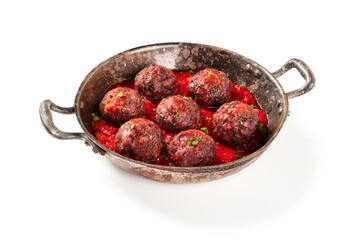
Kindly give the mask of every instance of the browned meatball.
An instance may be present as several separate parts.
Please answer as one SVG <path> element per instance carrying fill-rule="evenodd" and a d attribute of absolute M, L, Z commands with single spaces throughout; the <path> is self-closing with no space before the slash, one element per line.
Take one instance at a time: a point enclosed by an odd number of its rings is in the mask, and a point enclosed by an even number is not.
<path fill-rule="evenodd" d="M 134 86 L 137 91 L 148 99 L 150 100 L 159 101 L 165 97 L 172 95 L 177 94 L 178 90 L 178 82 L 176 77 L 173 72 L 169 69 L 160 65 L 155 66 L 150 66 L 142 70 L 136 75 L 135 80 Z"/>
<path fill-rule="evenodd" d="M 231 97 L 232 87 L 232 81 L 228 78 L 224 72 L 219 71 L 215 69 L 208 68 L 201 71 L 192 77 L 189 81 L 188 95 L 192 97 L 201 105 L 209 107 L 214 106 L 218 107 L 225 103 L 229 101 Z"/>
<path fill-rule="evenodd" d="M 168 154 L 170 158 L 176 166 L 185 167 L 202 166 L 211 165 L 214 159 L 216 151 L 215 143 L 213 139 L 208 135 L 203 132 L 196 130 L 190 129 L 192 130 L 186 130 L 181 132 L 175 136 L 168 146 Z"/>
<path fill-rule="evenodd" d="M 255 133 L 258 126 L 259 119 L 257 114 L 252 107 L 247 104 L 236 101 L 223 104 L 216 112 L 213 116 L 212 124 L 213 134 L 216 138 L 226 143 L 241 146 L 245 146 L 247 142 L 251 140 Z"/>
<path fill-rule="evenodd" d="M 201 119 L 200 108 L 195 101 L 194 102 L 191 98 L 179 95 L 164 98 L 158 105 L 156 109 L 156 113 L 155 120 L 160 127 L 166 130 L 173 132 L 177 132 L 188 129 L 195 129 L 201 126 Z"/>
<path fill-rule="evenodd" d="M 117 87 L 107 92 L 104 96 L 99 106 L 100 116 L 106 121 L 118 126 L 122 123 L 133 118 L 137 118 L 145 116 L 145 109 L 143 101 L 138 93 L 134 90 L 129 88 L 123 87 Z"/>
<path fill-rule="evenodd" d="M 124 156 L 132 158 L 136 160 L 147 162 L 158 159 L 160 157 L 161 153 L 165 146 L 164 141 L 164 137 L 160 128 L 153 122 L 149 120 L 140 118 L 138 119 L 133 119 L 128 121 L 121 126 L 115 136 L 115 144 L 116 152 Z"/>

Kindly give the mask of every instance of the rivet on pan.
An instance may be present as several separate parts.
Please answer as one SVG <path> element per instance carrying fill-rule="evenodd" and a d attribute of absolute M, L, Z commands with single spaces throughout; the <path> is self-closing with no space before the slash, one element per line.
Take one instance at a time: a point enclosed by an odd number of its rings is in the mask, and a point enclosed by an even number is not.
<path fill-rule="evenodd" d="M 255 69 L 254 73 L 256 78 L 261 78 L 261 74 L 259 69 Z"/>
<path fill-rule="evenodd" d="M 277 106 L 279 108 L 279 112 L 281 112 L 282 114 L 283 109 L 282 104 L 280 101 Z"/>
<path fill-rule="evenodd" d="M 245 69 L 247 70 L 245 71 L 252 72 L 252 66 L 250 64 L 246 64 Z"/>

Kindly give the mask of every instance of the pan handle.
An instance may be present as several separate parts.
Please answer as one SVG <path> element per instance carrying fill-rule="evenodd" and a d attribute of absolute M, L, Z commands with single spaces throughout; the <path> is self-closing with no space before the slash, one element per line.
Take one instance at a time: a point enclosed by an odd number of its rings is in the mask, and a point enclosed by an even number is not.
<path fill-rule="evenodd" d="M 300 96 L 308 92 L 314 88 L 315 86 L 315 77 L 313 73 L 306 63 L 298 59 L 291 59 L 283 65 L 280 69 L 275 72 L 271 73 L 276 78 L 281 76 L 288 71 L 293 68 L 297 69 L 297 70 L 304 79 L 305 81 L 305 85 L 298 89 L 286 93 L 288 99 Z"/>
<path fill-rule="evenodd" d="M 49 100 L 43 100 L 40 105 L 39 112 L 42 123 L 49 134 L 54 137 L 58 139 L 76 139 L 83 140 L 87 146 L 91 146 L 93 151 L 93 152 L 98 153 L 102 155 L 104 155 L 105 152 L 93 143 L 88 136 L 84 133 L 76 132 L 74 133 L 64 132 L 58 129 L 54 124 L 51 111 L 53 111 L 64 114 L 71 114 L 75 113 L 75 109 L 74 107 L 64 108 L 66 107 L 61 107 L 55 104 Z"/>

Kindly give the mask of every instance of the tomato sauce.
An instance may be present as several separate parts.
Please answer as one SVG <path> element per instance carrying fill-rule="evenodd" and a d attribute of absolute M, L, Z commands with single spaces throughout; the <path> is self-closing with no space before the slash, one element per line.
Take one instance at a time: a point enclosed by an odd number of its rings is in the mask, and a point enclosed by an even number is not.
<path fill-rule="evenodd" d="M 253 140 L 250 144 L 260 145 L 265 141 L 268 124 L 266 112 L 261 109 L 252 93 L 244 86 L 233 83 L 231 101 L 236 100 L 250 105 L 258 113 L 259 121 L 258 128 Z M 92 124 L 95 134 L 96 139 L 107 148 L 115 152 L 115 144 L 114 140 L 118 127 L 114 127 L 97 116 L 93 114 L 94 118 Z M 251 153 L 237 147 L 229 146 L 221 143 L 214 138 L 216 145 L 216 154 L 215 156 L 214 165 L 219 164 L 229 163 L 250 154 Z M 190 70 L 188 71 L 180 71 L 174 72 L 177 78 L 179 87 L 179 95 L 187 95 L 190 77 L 196 74 L 200 70 Z M 203 131 L 213 137 L 211 132 L 212 118 L 217 108 L 201 108 L 202 125 L 199 130 Z M 157 106 L 157 103 L 144 99 L 146 118 L 155 121 L 155 110 Z M 150 163 L 160 165 L 171 166 L 173 165 L 165 155 L 162 158 Z M 129 80 L 115 85 L 112 88 L 120 86 L 134 89 L 134 80 Z M 171 142 L 175 135 L 174 133 L 169 133 L 163 130 L 164 138 L 166 145 Z"/>

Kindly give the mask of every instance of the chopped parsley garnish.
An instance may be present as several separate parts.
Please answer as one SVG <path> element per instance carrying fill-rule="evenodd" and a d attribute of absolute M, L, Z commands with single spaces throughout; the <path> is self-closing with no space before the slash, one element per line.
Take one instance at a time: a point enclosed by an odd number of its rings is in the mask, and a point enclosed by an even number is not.
<path fill-rule="evenodd" d="M 184 96 L 183 95 L 183 100 L 190 99 L 188 97 Z"/>
<path fill-rule="evenodd" d="M 201 127 L 203 128 L 199 129 L 207 134 L 209 134 L 209 132 L 207 128 L 208 127 Z"/>
<path fill-rule="evenodd" d="M 214 75 L 211 70 L 209 73 L 209 77 L 210 76 Z"/>
<path fill-rule="evenodd" d="M 200 142 L 201 140 L 201 136 L 200 136 L 195 140 L 189 140 L 187 143 L 191 146 L 197 146 L 197 142 L 196 141 Z"/>
<path fill-rule="evenodd" d="M 156 108 L 153 108 L 152 111 L 155 112 L 156 110 Z"/>
<path fill-rule="evenodd" d="M 153 84 L 151 83 L 153 82 L 148 82 L 150 83 L 146 84 L 145 89 L 147 91 L 152 91 Z"/>
<path fill-rule="evenodd" d="M 226 73 L 226 76 L 229 77 L 229 73 Z"/>
<path fill-rule="evenodd" d="M 258 125 L 258 129 L 262 132 L 265 132 L 266 130 L 263 123 L 259 123 Z"/>
<path fill-rule="evenodd" d="M 109 92 L 109 97 L 113 97 L 112 91 Z"/>
<path fill-rule="evenodd" d="M 213 119 L 211 117 L 207 117 L 206 116 L 205 121 L 209 120 L 209 121 Z"/>
<path fill-rule="evenodd" d="M 196 146 L 197 145 L 196 141 L 191 141 L 191 140 L 187 142 L 190 146 Z"/>
<path fill-rule="evenodd" d="M 233 135 L 232 140 L 233 144 L 237 145 L 235 144 L 237 144 L 236 135 L 237 134 L 236 130 L 233 130 Z"/>
<path fill-rule="evenodd" d="M 173 126 L 176 126 L 176 123 L 173 123 Z"/>
<path fill-rule="evenodd" d="M 189 72 L 191 76 L 194 76 L 195 74 L 195 72 L 191 70 L 189 71 L 191 72 Z"/>
<path fill-rule="evenodd" d="M 130 127 L 130 129 L 133 129 L 135 125 L 134 122 Z"/>
<path fill-rule="evenodd" d="M 237 146 L 236 148 L 238 153 L 241 153 L 245 151 L 241 150 L 239 150 L 241 149 Z"/>
<path fill-rule="evenodd" d="M 116 96 L 121 97 L 123 96 L 123 91 L 120 91 L 118 95 Z"/>
<path fill-rule="evenodd" d="M 250 105 L 252 108 L 256 108 L 256 106 L 252 104 Z"/>
<path fill-rule="evenodd" d="M 237 153 L 236 153 L 232 156 L 238 157 L 238 159 L 240 159 L 244 157 L 242 156 Z"/>
<path fill-rule="evenodd" d="M 95 113 L 91 113 L 91 117 L 92 116 L 94 121 L 98 121 L 100 119 L 99 116 L 98 117 Z"/>
<path fill-rule="evenodd" d="M 227 113 L 231 113 L 231 112 L 230 108 L 227 112 Z"/>
<path fill-rule="evenodd" d="M 200 97 L 200 94 L 194 94 L 194 98 L 197 99 L 201 98 Z"/>
<path fill-rule="evenodd" d="M 243 128 L 244 126 L 244 122 L 242 121 L 240 121 L 240 124 Z"/>
<path fill-rule="evenodd" d="M 175 115 L 178 115 L 179 113 L 179 111 L 177 111 L 176 110 Z"/>

